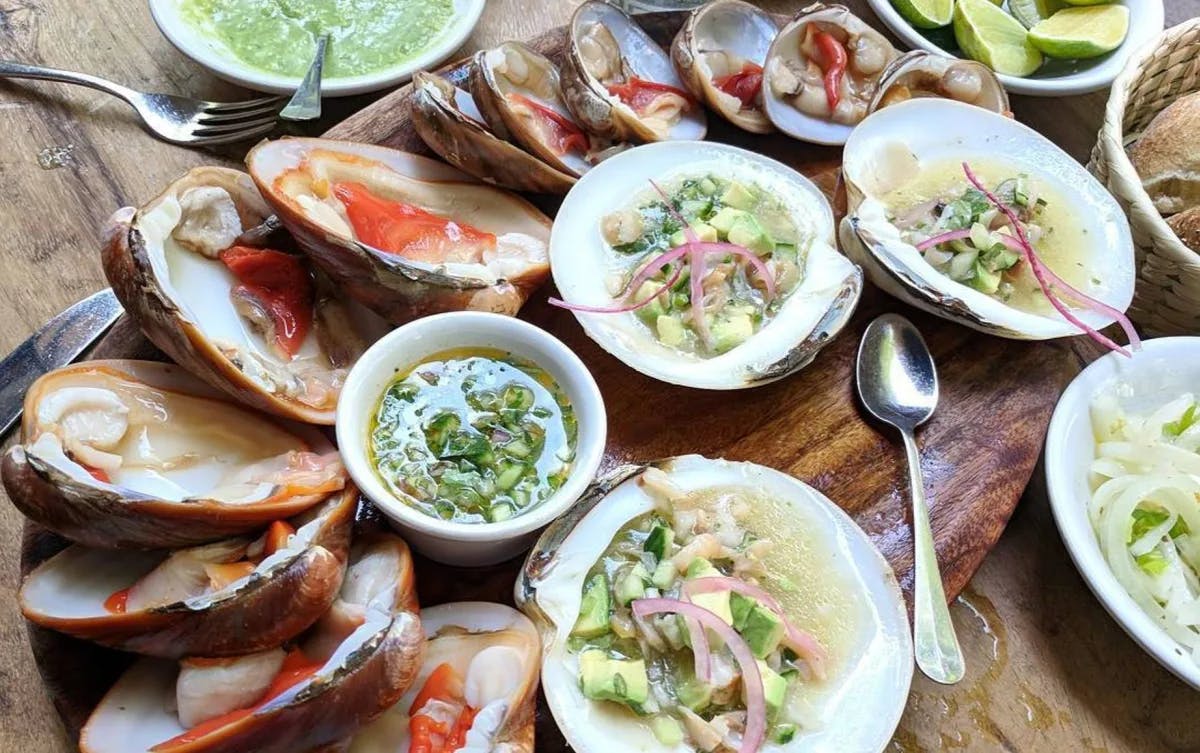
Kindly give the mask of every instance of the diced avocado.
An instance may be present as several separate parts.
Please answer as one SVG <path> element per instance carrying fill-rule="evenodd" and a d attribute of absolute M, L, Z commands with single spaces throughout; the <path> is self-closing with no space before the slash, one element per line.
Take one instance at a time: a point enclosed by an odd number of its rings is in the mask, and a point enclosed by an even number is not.
<path fill-rule="evenodd" d="M 785 211 L 772 211 L 768 208 L 760 209 L 757 218 L 761 227 L 779 244 L 785 244 L 795 247 L 799 242 L 799 238 L 797 228 L 790 215 Z"/>
<path fill-rule="evenodd" d="M 632 300 L 637 302 L 641 302 L 653 298 L 645 305 L 636 310 L 637 316 L 648 323 L 655 323 L 657 318 L 666 314 L 661 295 L 655 295 L 662 287 L 662 283 L 645 282 L 637 290 Z"/>
<path fill-rule="evenodd" d="M 744 210 L 749 210 L 753 208 L 757 202 L 757 198 L 752 190 L 748 187 L 736 181 L 732 181 L 721 198 L 721 202 L 725 205 Z"/>
<path fill-rule="evenodd" d="M 722 574 L 711 562 L 703 558 L 697 557 L 690 562 L 686 571 L 686 577 L 690 579 L 704 577 L 720 577 Z"/>
<path fill-rule="evenodd" d="M 651 581 L 654 586 L 662 590 L 666 590 L 670 588 L 674 582 L 677 576 L 677 572 L 675 566 L 670 560 L 665 559 L 660 561 L 651 577 Z"/>
<path fill-rule="evenodd" d="M 751 611 L 758 603 L 757 601 L 738 593 L 731 593 L 731 613 L 733 617 L 733 625 L 739 632 L 743 629 L 746 623 L 746 619 Z"/>
<path fill-rule="evenodd" d="M 649 579 L 649 574 L 646 569 L 641 563 L 637 563 L 634 567 L 617 581 L 615 588 L 615 596 L 619 604 L 626 606 L 635 599 L 639 599 L 645 597 L 646 583 Z"/>
<path fill-rule="evenodd" d="M 731 206 L 722 207 L 709 221 L 709 224 L 717 230 L 722 235 L 727 236 L 734 224 L 742 217 L 750 217 L 749 213 L 743 210 Z"/>
<path fill-rule="evenodd" d="M 572 631 L 573 635 L 588 638 L 601 636 L 609 631 L 609 623 L 611 612 L 611 605 L 608 582 L 606 576 L 602 573 L 596 573 L 586 584 L 582 598 L 579 617 Z"/>
<path fill-rule="evenodd" d="M 760 256 L 773 252 L 775 247 L 774 241 L 751 215 L 745 214 L 734 222 L 727 235 L 729 242 L 745 247 Z"/>
<path fill-rule="evenodd" d="M 754 326 L 752 318 L 748 315 L 738 315 L 736 316 L 722 317 L 712 324 L 711 331 L 713 349 L 718 353 L 723 353 L 733 349 L 754 335 Z"/>
<path fill-rule="evenodd" d="M 588 649 L 580 654 L 580 680 L 583 693 L 589 699 L 611 701 L 624 704 L 640 713 L 643 705 L 649 697 L 649 683 L 644 661 L 611 658 L 601 649 Z"/>
<path fill-rule="evenodd" d="M 718 187 L 716 182 L 710 178 L 706 177 L 699 182 L 698 187 L 701 192 L 710 196 L 716 193 Z"/>
<path fill-rule="evenodd" d="M 971 287 L 988 294 L 993 294 L 998 290 L 1001 280 L 1001 273 L 991 271 L 978 261 L 974 264 L 973 277 L 967 282 Z"/>
<path fill-rule="evenodd" d="M 710 224 L 702 223 L 698 223 L 691 225 L 693 231 L 701 242 L 715 242 L 719 240 L 718 229 Z M 678 230 L 670 238 L 670 243 L 672 247 L 677 247 L 682 245 L 689 240 L 683 230 Z"/>
<path fill-rule="evenodd" d="M 798 731 L 796 724 L 784 723 L 776 726 L 771 733 L 770 738 L 775 744 L 784 745 L 790 743 L 795 737 Z"/>
<path fill-rule="evenodd" d="M 704 682 L 695 677 L 691 677 L 677 685 L 675 689 L 676 695 L 680 703 L 695 712 L 699 712 L 710 706 L 714 689 L 712 685 Z"/>
<path fill-rule="evenodd" d="M 763 683 L 764 697 L 767 708 L 767 715 L 768 721 L 772 721 L 785 702 L 788 688 L 788 680 L 773 671 L 763 660 L 756 660 Z M 743 687 L 743 697 L 745 692 Z"/>
<path fill-rule="evenodd" d="M 670 549 L 673 542 L 673 534 L 670 528 L 657 522 L 651 529 L 644 543 L 643 549 L 647 552 L 653 554 L 658 561 L 665 559 L 670 553 Z"/>
<path fill-rule="evenodd" d="M 683 344 L 685 337 L 685 329 L 679 318 L 665 314 L 660 314 L 654 320 L 656 333 L 660 342 L 669 347 L 677 347 Z"/>
<path fill-rule="evenodd" d="M 691 597 L 691 601 L 698 606 L 714 613 L 727 623 L 732 625 L 733 621 L 730 602 L 730 591 L 716 591 L 707 593 L 697 593 Z M 707 577 L 718 577 L 723 574 L 707 560 L 702 558 L 697 558 L 690 563 L 687 572 L 687 579 L 693 579 Z"/>
<path fill-rule="evenodd" d="M 764 658 L 777 648 L 784 636 L 786 630 L 784 622 L 773 612 L 765 608 L 760 604 L 756 604 L 747 615 L 744 627 L 740 629 L 740 633 L 756 657 Z"/>
<path fill-rule="evenodd" d="M 651 720 L 650 726 L 657 740 L 665 747 L 672 748 L 683 742 L 684 738 L 684 731 L 681 723 L 669 715 L 658 715 Z"/>

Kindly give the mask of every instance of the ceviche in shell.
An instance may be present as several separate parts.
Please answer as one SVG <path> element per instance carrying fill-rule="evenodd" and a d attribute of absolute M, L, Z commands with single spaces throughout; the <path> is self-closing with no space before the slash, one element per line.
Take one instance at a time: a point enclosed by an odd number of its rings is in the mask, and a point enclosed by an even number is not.
<path fill-rule="evenodd" d="M 856 305 L 861 289 L 861 272 L 834 249 L 832 211 L 821 192 L 801 175 L 765 157 L 730 146 L 707 144 L 651 144 L 608 159 L 581 179 L 561 207 L 550 243 L 554 277 L 563 299 L 550 301 L 573 311 L 591 337 L 630 366 L 656 378 L 683 385 L 716 389 L 741 388 L 783 377 L 810 362 L 820 348 L 841 329 Z"/>
<path fill-rule="evenodd" d="M 311 259 L 341 290 L 394 324 L 428 314 L 465 308 L 513 315 L 548 275 L 547 244 L 551 221 L 525 200 L 496 188 L 476 183 L 455 169 L 426 158 L 378 146 L 318 139 L 284 139 L 260 144 L 247 157 L 248 168 L 262 194 Z"/>
<path fill-rule="evenodd" d="M 904 603 L 890 568 L 862 532 L 838 507 L 809 487 L 784 474 L 756 465 L 684 456 L 642 467 L 624 467 L 598 483 L 571 514 L 551 527 L 535 547 L 517 584 L 518 605 L 537 622 L 545 643 L 542 678 L 552 713 L 574 750 L 589 753 L 620 749 L 652 751 L 881 751 L 888 742 L 903 709 L 912 672 L 912 651 Z"/>
<path fill-rule="evenodd" d="M 192 170 L 143 207 L 118 211 L 103 256 L 105 272 L 123 306 L 153 343 L 195 374 L 247 404 L 282 416 L 311 423 L 332 424 L 337 398 L 347 370 L 361 352 L 388 328 L 382 320 L 340 295 L 323 275 L 315 274 L 308 260 L 291 250 L 291 241 L 270 218 L 271 212 L 246 173 L 219 167 L 203 167 Z"/>
<path fill-rule="evenodd" d="M 815 143 L 836 145 L 845 143 L 852 129 L 866 117 L 885 69 L 900 54 L 885 37 L 841 5 L 824 6 L 819 3 L 802 12 L 778 34 L 770 48 L 763 73 L 763 96 L 766 115 L 779 130 L 795 138 Z"/>
<path fill-rule="evenodd" d="M 611 140 L 641 142 L 703 139 L 707 129 L 706 113 L 685 87 L 666 52 L 628 15 L 613 5 L 594 1 L 583 3 L 576 11 L 569 26 L 568 48 L 562 72 L 563 98 L 578 122 L 594 134 Z"/>
<path fill-rule="evenodd" d="M 238 406 L 175 366 L 143 361 L 89 361 L 50 372 L 36 381 L 26 394 L 21 441 L 4 454 L 3 483 L 15 506 L 31 519 L 75 542 L 102 548 L 163 548 L 205 543 L 246 532 L 302 512 L 346 486 L 346 473 L 336 450 L 321 433 L 310 427 L 280 422 Z"/>
<path fill-rule="evenodd" d="M 432 606 L 421 611 L 421 622 L 426 637 L 422 666 L 409 690 L 401 700 L 353 738 L 346 753 L 386 753 L 441 750 L 471 753 L 534 753 L 534 722 L 540 663 L 540 638 L 532 623 L 523 614 L 498 603 L 462 602 Z"/>
<path fill-rule="evenodd" d="M 1129 227 L 1116 201 L 1080 164 L 1044 137 L 1008 117 L 948 99 L 918 99 L 879 110 L 860 125 L 847 142 L 843 171 L 850 209 L 842 231 L 843 246 L 885 291 L 928 311 L 985 332 L 1018 339 L 1045 339 L 1086 333 L 1111 348 L 1121 348 L 1096 330 L 1118 321 L 1133 345 L 1138 337 L 1123 313 L 1131 301 L 1134 283 L 1133 250 Z"/>

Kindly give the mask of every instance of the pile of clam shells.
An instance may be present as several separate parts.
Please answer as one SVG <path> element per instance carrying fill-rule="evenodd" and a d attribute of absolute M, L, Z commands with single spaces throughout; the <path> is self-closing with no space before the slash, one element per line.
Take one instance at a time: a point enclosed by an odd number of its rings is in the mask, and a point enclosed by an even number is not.
<path fill-rule="evenodd" d="M 607 2 L 587 2 L 579 7 L 568 26 L 566 49 L 558 63 L 519 42 L 507 42 L 436 72 L 419 72 L 413 80 L 413 123 L 427 146 L 450 163 L 488 183 L 524 191 L 562 195 L 589 169 L 608 156 L 637 144 L 671 140 L 702 140 L 707 132 L 707 109 L 747 132 L 762 134 L 778 131 L 805 142 L 842 145 L 855 125 L 876 109 L 918 96 L 948 97 L 1006 114 L 1009 105 L 1006 93 L 994 74 L 981 64 L 915 52 L 901 55 L 888 40 L 841 5 L 810 5 L 782 27 L 777 18 L 742 0 L 717 0 L 692 12 L 667 52 L 632 18 Z M 830 108 L 818 52 L 809 37 L 818 29 L 832 36 L 847 50 L 845 64 L 849 95 Z"/>

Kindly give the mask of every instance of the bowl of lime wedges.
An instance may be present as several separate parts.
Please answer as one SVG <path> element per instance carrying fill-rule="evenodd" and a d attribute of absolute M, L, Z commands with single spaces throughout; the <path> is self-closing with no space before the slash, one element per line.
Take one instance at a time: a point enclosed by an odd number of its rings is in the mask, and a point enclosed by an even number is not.
<path fill-rule="evenodd" d="M 877 15 L 894 33 L 911 46 L 941 54 L 977 60 L 991 67 L 1011 92 L 1037 96 L 1064 96 L 1091 92 L 1108 87 L 1124 67 L 1130 56 L 1161 33 L 1164 25 L 1164 0 L 867 0 Z"/>

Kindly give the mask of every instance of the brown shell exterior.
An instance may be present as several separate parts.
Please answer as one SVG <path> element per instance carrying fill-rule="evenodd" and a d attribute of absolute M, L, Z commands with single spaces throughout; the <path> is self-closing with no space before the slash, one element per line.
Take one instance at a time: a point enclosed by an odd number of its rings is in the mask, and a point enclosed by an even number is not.
<path fill-rule="evenodd" d="M 312 424 L 333 425 L 335 408 L 321 409 L 265 391 L 245 374 L 238 365 L 214 346 L 197 326 L 183 315 L 156 282 L 142 235 L 136 228 L 140 211 L 124 208 L 113 215 L 107 240 L 102 250 L 102 264 L 106 277 L 126 311 L 153 344 L 190 372 L 244 404 L 283 417 Z M 271 214 L 270 209 L 246 179 L 246 173 L 226 168 L 207 166 L 193 169 L 171 184 L 158 196 L 143 206 L 150 207 L 185 186 L 212 185 L 226 188 L 238 206 L 245 227 L 256 226 Z"/>
<path fill-rule="evenodd" d="M 298 694 L 292 702 L 277 708 L 262 710 L 190 743 L 172 747 L 172 753 L 293 753 L 334 746 L 395 704 L 411 684 L 419 667 L 423 648 L 423 636 L 419 620 L 414 613 L 402 613 L 394 616 L 390 624 L 348 657 L 346 668 L 325 684 L 312 686 Z M 80 740 L 80 753 L 92 753 L 100 748 L 91 746 L 86 726 Z"/>
<path fill-rule="evenodd" d="M 36 613 L 22 601 L 22 613 L 33 623 L 120 650 L 176 660 L 188 656 L 220 657 L 241 655 L 275 647 L 303 632 L 328 610 L 338 594 L 346 568 L 351 531 L 358 498 L 357 489 L 351 486 L 341 492 L 308 549 L 270 577 L 253 581 L 234 596 L 195 610 L 181 604 L 89 619 L 59 619 Z M 37 577 L 36 570 L 25 579 Z"/>

